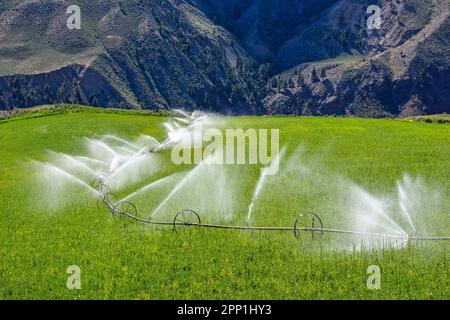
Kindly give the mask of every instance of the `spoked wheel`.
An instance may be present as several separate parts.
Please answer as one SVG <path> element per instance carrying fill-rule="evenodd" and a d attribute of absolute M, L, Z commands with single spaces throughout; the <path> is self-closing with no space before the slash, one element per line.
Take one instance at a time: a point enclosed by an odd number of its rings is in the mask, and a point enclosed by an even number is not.
<path fill-rule="evenodd" d="M 105 206 L 106 205 L 112 212 L 114 217 L 115 213 L 115 205 L 116 205 L 118 201 L 116 196 L 111 190 L 108 186 L 103 184 L 104 185 L 100 185 L 100 191 L 99 189 L 100 195 L 98 201 L 98 206 L 100 203 L 101 200 Z"/>
<path fill-rule="evenodd" d="M 103 174 L 96 175 L 92 183 L 93 188 L 97 189 L 98 190 L 102 184 L 103 186 L 107 180 L 107 176 Z"/>
<path fill-rule="evenodd" d="M 105 202 L 103 196 L 104 195 L 99 195 L 97 199 L 97 209 L 99 209 L 100 210 L 105 208 Z"/>
<path fill-rule="evenodd" d="M 127 216 L 129 217 L 127 218 L 133 217 L 137 217 L 137 210 L 136 206 L 132 203 L 128 201 L 123 201 L 114 205 L 113 214 L 114 217 Z"/>
<path fill-rule="evenodd" d="M 102 183 L 98 185 L 97 189 L 101 197 L 102 196 L 103 196 L 107 194 L 112 193 L 112 191 L 108 185 Z"/>
<path fill-rule="evenodd" d="M 179 212 L 175 215 L 175 217 L 173 223 L 173 230 L 177 232 L 180 228 L 184 228 L 201 224 L 201 220 L 200 217 L 195 211 L 191 210 L 184 210 Z"/>
<path fill-rule="evenodd" d="M 311 232 L 312 239 L 315 239 L 315 235 L 318 234 L 323 235 L 324 231 L 323 230 L 324 227 L 322 219 L 318 215 L 314 213 L 301 213 L 296 220 L 294 226 L 294 234 L 297 240 L 300 240 L 300 232 Z"/>
<path fill-rule="evenodd" d="M 110 188 L 110 187 L 104 184 L 102 184 L 99 189 L 100 195 L 106 203 L 112 204 L 113 205 L 117 203 L 117 199 L 115 195 Z"/>
<path fill-rule="evenodd" d="M 100 184 L 99 184 L 97 188 L 98 192 L 98 196 L 97 205 L 98 209 L 100 209 L 101 205 L 107 205 L 107 206 L 112 203 L 113 205 L 115 202 L 115 196 L 112 192 L 110 188 L 106 185 L 102 183 Z"/>

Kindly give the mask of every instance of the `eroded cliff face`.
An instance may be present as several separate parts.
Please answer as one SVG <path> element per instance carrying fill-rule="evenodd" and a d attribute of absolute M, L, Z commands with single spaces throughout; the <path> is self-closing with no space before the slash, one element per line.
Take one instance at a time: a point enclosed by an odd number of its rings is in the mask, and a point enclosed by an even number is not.
<path fill-rule="evenodd" d="M 98 71 L 89 67 L 78 65 L 71 65 L 51 72 L 32 75 L 17 75 L 5 76 L 0 78 L 0 109 L 10 109 L 14 107 L 30 106 L 35 105 L 58 103 L 80 103 L 94 106 L 111 107 L 128 108 L 132 106 Z"/>
<path fill-rule="evenodd" d="M 235 113 L 259 113 L 256 95 L 264 85 L 266 76 L 259 72 L 258 66 L 229 32 L 211 23 L 202 12 L 183 1 L 99 1 L 95 4 L 90 1 L 78 1 L 83 15 L 81 30 L 68 30 L 66 24 L 68 1 L 45 0 L 22 3 L 4 9 L 0 16 L 0 27 L 1 55 L 0 108 L 26 107 L 42 103 L 74 102 L 105 106 L 159 109 L 164 108 L 203 108 Z"/>
<path fill-rule="evenodd" d="M 83 13 L 82 30 L 68 30 L 66 9 L 74 1 L 52 0 L 20 2 L 10 0 L 0 3 L 0 109 L 56 103 L 80 103 L 103 107 L 162 109 L 167 108 L 203 109 L 235 114 L 275 114 L 352 115 L 376 117 L 449 112 L 449 72 L 450 67 L 449 32 L 449 0 L 380 0 L 375 2 L 367 0 L 166 0 L 118 1 L 112 0 L 76 1 Z M 367 30 L 367 6 L 377 4 L 381 9 L 381 30 Z"/>
<path fill-rule="evenodd" d="M 450 112 L 449 95 L 449 77 L 450 48 L 448 40 L 450 36 L 450 20 L 447 2 L 436 2 L 431 11 L 427 14 L 428 18 L 420 21 L 421 27 L 411 28 L 409 33 L 404 31 L 407 24 L 412 25 L 418 21 L 395 22 L 389 20 L 384 28 L 373 33 L 366 41 L 367 50 L 371 53 L 363 56 L 348 56 L 326 61 L 306 63 L 296 67 L 273 78 L 268 87 L 269 92 L 263 102 L 269 114 L 346 115 L 354 115 L 370 117 L 403 116 Z M 397 4 L 398 13 L 405 11 L 410 12 L 411 6 Z M 381 39 L 378 47 L 374 46 L 376 37 Z"/>

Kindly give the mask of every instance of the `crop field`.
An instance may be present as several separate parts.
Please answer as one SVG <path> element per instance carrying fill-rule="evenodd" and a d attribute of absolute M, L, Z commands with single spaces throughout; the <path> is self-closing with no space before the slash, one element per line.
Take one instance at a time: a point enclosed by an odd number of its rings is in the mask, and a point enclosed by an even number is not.
<path fill-rule="evenodd" d="M 154 138 L 161 142 L 166 139 L 169 116 L 75 107 L 60 112 L 50 110 L 22 114 L 0 121 L 0 299 L 450 299 L 450 241 L 381 242 L 357 236 L 303 232 L 297 240 L 292 231 L 246 231 L 182 227 L 175 233 L 171 227 L 140 224 L 123 217 L 115 219 L 90 188 L 95 177 L 91 171 L 64 165 L 90 155 L 109 145 L 126 152 L 129 145 Z M 400 230 L 409 235 L 426 236 L 450 236 L 450 125 L 443 122 L 311 117 L 213 117 L 212 126 L 222 129 L 279 129 L 281 154 L 278 173 L 261 179 L 261 165 L 177 165 L 172 162 L 170 150 L 145 154 L 125 172 L 111 179 L 111 186 L 117 199 L 132 199 L 140 216 L 170 222 L 179 210 L 194 209 L 205 223 L 232 225 L 292 227 L 300 213 L 313 212 L 320 216 L 326 228 L 394 233 Z M 68 289 L 68 266 L 77 265 L 81 271 L 81 290 Z M 381 268 L 380 289 L 368 289 L 368 267 L 374 265 Z M 72 169 L 70 176 L 57 168 Z"/>

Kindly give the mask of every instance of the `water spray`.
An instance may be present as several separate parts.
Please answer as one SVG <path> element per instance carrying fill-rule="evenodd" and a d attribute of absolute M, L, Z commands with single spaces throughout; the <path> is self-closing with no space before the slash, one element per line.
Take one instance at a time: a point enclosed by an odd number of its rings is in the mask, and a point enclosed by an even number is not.
<path fill-rule="evenodd" d="M 208 117 L 201 113 L 188 114 L 181 111 L 177 111 L 180 116 L 174 119 L 177 123 L 168 126 L 169 137 L 164 143 L 159 143 L 155 138 L 147 136 L 141 136 L 139 140 L 132 143 L 113 135 L 104 136 L 102 140 L 93 140 L 86 138 L 91 146 L 95 146 L 96 152 L 93 158 L 58 154 L 63 160 L 95 177 L 90 185 L 63 167 L 49 163 L 43 163 L 44 168 L 65 178 L 91 191 L 93 195 L 97 196 L 99 208 L 105 206 L 110 210 L 114 218 L 124 217 L 137 222 L 150 225 L 158 225 L 172 227 L 175 232 L 192 227 L 211 229 L 254 231 L 265 231 L 292 232 L 297 240 L 301 240 L 303 234 L 310 235 L 313 240 L 319 239 L 326 234 L 338 234 L 350 236 L 360 236 L 384 240 L 397 241 L 403 244 L 413 241 L 450 241 L 450 236 L 424 236 L 416 235 L 416 229 L 412 221 L 408 195 L 405 191 L 405 186 L 398 184 L 400 213 L 406 217 L 414 233 L 409 235 L 393 220 L 384 211 L 382 205 L 370 198 L 364 204 L 364 209 L 372 212 L 389 226 L 384 233 L 380 233 L 332 228 L 325 227 L 324 221 L 318 214 L 309 212 L 300 214 L 291 226 L 250 226 L 253 211 L 264 184 L 267 172 L 263 170 L 254 191 L 252 200 L 248 208 L 246 225 L 209 224 L 202 221 L 200 214 L 192 210 L 188 209 L 177 212 L 172 221 L 160 221 L 153 219 L 164 206 L 210 159 L 206 159 L 186 174 L 151 214 L 150 218 L 144 218 L 131 200 L 135 196 L 160 184 L 178 174 L 174 174 L 150 183 L 120 200 L 116 196 L 113 192 L 110 185 L 112 181 L 125 175 L 126 168 L 139 166 L 140 160 L 145 158 L 148 152 L 157 152 L 162 151 L 168 146 L 184 136 L 191 128 Z M 112 145 L 108 145 L 105 141 L 114 141 L 124 147 L 127 155 Z M 284 148 L 278 155 L 274 163 L 280 162 L 284 152 Z M 85 163 L 95 163 L 95 168 Z M 148 146 L 147 142 L 151 142 L 152 147 Z M 367 203 L 374 203 L 367 208 Z M 102 169 L 94 169 L 98 166 Z"/>
<path fill-rule="evenodd" d="M 309 212 L 300 214 L 292 227 L 252 226 L 213 224 L 203 223 L 199 214 L 193 210 L 187 209 L 177 212 L 172 221 L 159 221 L 148 218 L 142 218 L 138 216 L 138 211 L 135 205 L 129 201 L 114 202 L 115 196 L 101 177 L 94 180 L 98 186 L 99 201 L 100 199 L 111 212 L 114 217 L 118 217 L 123 216 L 135 221 L 151 225 L 167 226 L 171 226 L 173 230 L 177 232 L 182 229 L 193 227 L 215 229 L 254 231 L 287 231 L 292 232 L 297 240 L 301 240 L 301 234 L 305 234 L 310 233 L 313 240 L 325 234 L 337 234 L 353 236 L 361 236 L 386 240 L 395 240 L 405 244 L 414 241 L 450 241 L 450 236 L 421 236 L 409 235 L 405 233 L 376 233 L 330 228 L 326 228 L 322 219 L 318 214 Z"/>

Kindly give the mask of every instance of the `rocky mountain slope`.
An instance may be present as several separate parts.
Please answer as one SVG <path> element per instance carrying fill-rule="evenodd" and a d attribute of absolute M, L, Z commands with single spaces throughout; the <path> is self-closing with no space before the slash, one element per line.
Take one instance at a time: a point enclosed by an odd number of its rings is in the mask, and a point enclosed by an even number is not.
<path fill-rule="evenodd" d="M 57 0 L 7 0 L 0 3 L 0 110 L 51 103 L 80 103 L 104 107 L 159 109 L 173 107 L 190 109 L 199 108 L 227 113 L 337 115 L 347 114 L 374 117 L 449 112 L 450 27 L 449 0 L 140 0 L 79 0 L 75 1 Z M 73 3 L 80 6 L 82 14 L 82 30 L 68 30 L 66 8 Z M 373 4 L 380 6 L 382 21 L 381 30 L 368 30 L 366 8 Z"/>
<path fill-rule="evenodd" d="M 359 50 L 364 55 L 350 55 L 318 62 L 304 63 L 280 74 L 271 79 L 268 89 L 269 93 L 263 101 L 268 113 L 305 114 L 311 115 L 330 114 L 353 114 L 371 117 L 441 113 L 450 111 L 450 44 L 450 27 L 449 4 L 445 1 L 425 2 L 417 2 L 416 6 L 398 1 L 386 1 L 382 15 L 385 19 L 381 29 L 369 33 L 362 39 Z M 357 6 L 348 10 L 358 12 Z M 395 12 L 398 14 L 389 16 L 387 12 Z"/>
<path fill-rule="evenodd" d="M 78 1 L 82 14 L 81 30 L 69 30 L 66 26 L 66 9 L 74 1 L 46 0 L 42 1 L 24 1 L 3 9 L 0 18 L 0 69 L 2 76 L 0 80 L 0 108 L 7 108 L 59 102 L 74 102 L 106 107 L 162 108 L 175 107 L 194 108 L 214 106 L 216 110 L 238 112 L 258 112 L 256 98 L 252 95 L 264 85 L 257 76 L 258 67 L 230 33 L 214 25 L 197 9 L 182 1 L 92 1 L 88 0 Z"/>

